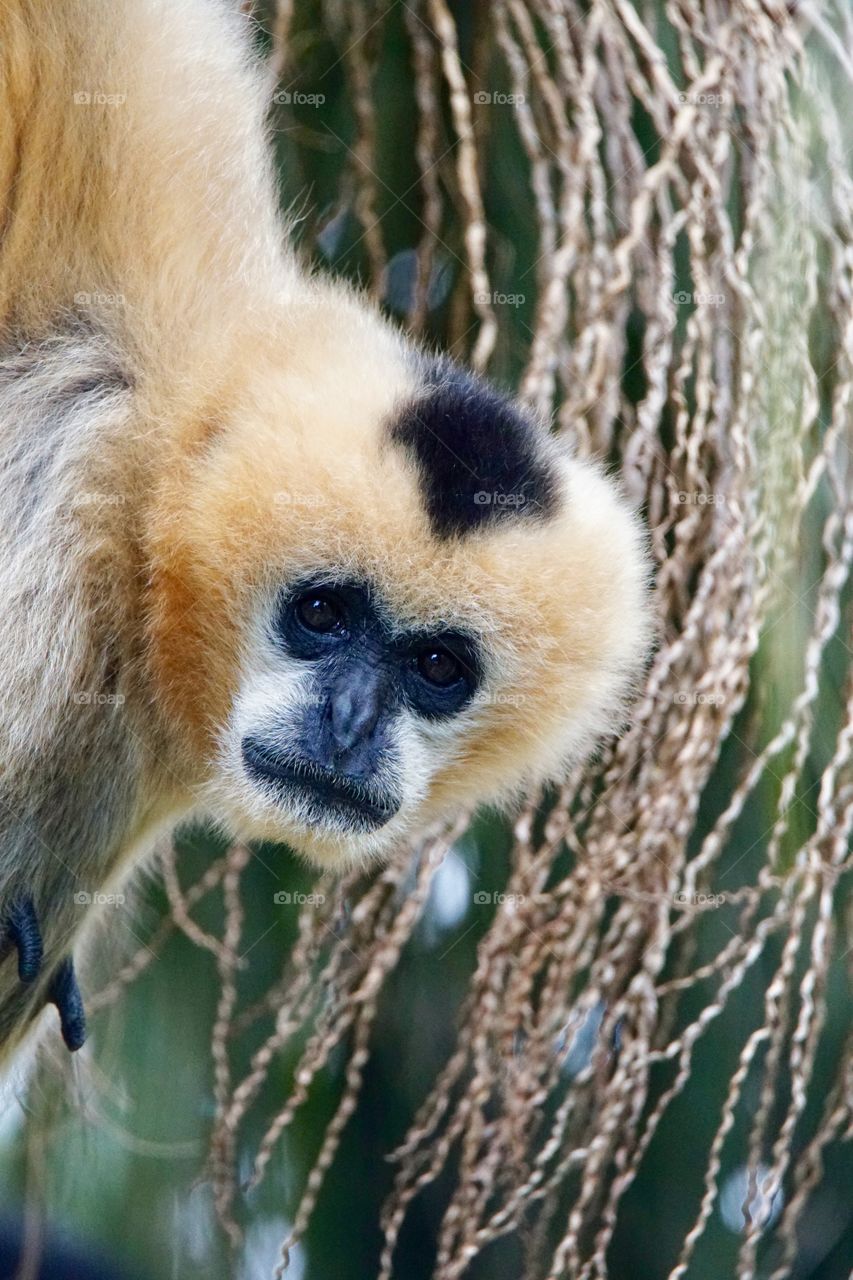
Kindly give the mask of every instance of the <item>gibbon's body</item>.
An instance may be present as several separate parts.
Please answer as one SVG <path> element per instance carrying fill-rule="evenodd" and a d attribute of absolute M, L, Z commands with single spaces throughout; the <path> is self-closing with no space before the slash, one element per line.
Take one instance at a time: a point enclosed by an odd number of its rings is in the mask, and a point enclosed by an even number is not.
<path fill-rule="evenodd" d="M 210 813 L 239 838 L 279 838 L 324 866 L 383 854 L 403 837 L 466 802 L 498 799 L 560 771 L 614 724 L 646 646 L 645 563 L 639 527 L 601 472 L 573 459 L 511 403 L 452 364 L 418 351 L 351 290 L 305 277 L 284 238 L 264 139 L 265 92 L 242 18 L 218 0 L 6 0 L 0 8 L 0 915 L 0 1043 L 12 1044 L 48 1001 L 57 1004 L 67 1044 L 81 1043 L 84 1022 L 70 954 L 91 914 L 80 898 L 111 889 L 161 832 L 194 810 Z"/>

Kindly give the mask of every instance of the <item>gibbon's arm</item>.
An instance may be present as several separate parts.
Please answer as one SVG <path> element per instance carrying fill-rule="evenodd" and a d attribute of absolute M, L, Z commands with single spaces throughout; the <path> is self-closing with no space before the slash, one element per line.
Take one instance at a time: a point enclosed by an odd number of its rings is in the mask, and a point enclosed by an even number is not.
<path fill-rule="evenodd" d="M 137 842 L 186 805 L 187 775 L 160 737 L 144 689 L 140 541 L 143 504 L 156 484 L 156 465 L 168 469 L 176 433 L 221 391 L 221 371 L 241 359 L 240 342 L 251 345 L 255 326 L 246 319 L 283 300 L 296 279 L 279 227 L 263 132 L 264 93 L 239 22 L 223 5 L 132 0 L 13 0 L 0 6 L 0 588 L 4 604 L 0 623 L 0 892 L 6 951 L 18 950 L 0 965 L 0 1043 L 8 1043 L 45 1000 L 59 1003 L 64 1037 L 73 1048 L 83 1039 L 83 1024 L 69 954 L 74 936 L 92 913 L 85 906 Z"/>
<path fill-rule="evenodd" d="M 0 1053 L 17 1043 L 46 1004 L 56 1004 L 65 1041 L 76 1048 L 85 1030 L 73 963 L 96 915 L 91 899 L 116 886 L 164 829 L 200 810 L 236 837 L 282 840 L 318 865 L 338 867 L 386 855 L 398 842 L 464 803 L 502 801 L 562 771 L 617 725 L 649 641 L 644 536 L 617 489 L 596 467 L 576 460 L 519 406 L 450 362 L 414 347 L 351 289 L 301 272 L 279 219 L 263 124 L 265 92 L 244 19 L 222 0 L 9 0 L 0 7 L 0 889 Z"/>

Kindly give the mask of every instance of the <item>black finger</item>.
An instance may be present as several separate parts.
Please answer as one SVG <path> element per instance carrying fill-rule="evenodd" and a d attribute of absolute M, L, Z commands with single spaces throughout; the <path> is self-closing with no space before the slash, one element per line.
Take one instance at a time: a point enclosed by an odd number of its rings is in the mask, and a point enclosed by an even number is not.
<path fill-rule="evenodd" d="M 47 996 L 48 1001 L 55 1004 L 59 1012 L 62 1037 L 69 1050 L 74 1051 L 82 1046 L 86 1037 L 86 1023 L 82 997 L 77 982 L 72 957 L 67 957 L 60 964 L 51 980 Z"/>
<path fill-rule="evenodd" d="M 18 972 L 20 981 L 26 983 L 32 982 L 38 975 L 41 969 L 43 953 L 43 947 L 39 924 L 32 898 L 22 897 L 15 900 L 7 909 L 5 919 L 5 933 L 17 948 L 18 956 Z"/>

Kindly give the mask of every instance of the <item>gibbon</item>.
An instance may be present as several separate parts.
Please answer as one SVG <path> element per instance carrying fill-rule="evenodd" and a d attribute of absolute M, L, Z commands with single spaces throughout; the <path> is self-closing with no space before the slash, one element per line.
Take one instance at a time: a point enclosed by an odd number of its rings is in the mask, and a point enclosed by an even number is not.
<path fill-rule="evenodd" d="M 649 639 L 646 549 L 639 522 L 600 468 L 578 460 L 523 408 L 455 364 L 413 344 L 353 289 L 306 272 L 286 240 L 265 136 L 266 80 L 252 51 L 248 19 L 219 0 L 7 0 L 0 7 L 0 772 L 0 1042 L 8 1052 L 54 1003 L 67 1046 L 81 1045 L 86 1025 L 72 957 L 97 910 L 79 905 L 115 889 L 164 832 L 191 814 L 205 813 L 238 838 L 282 841 L 320 866 L 335 868 L 388 854 L 400 841 L 465 804 L 499 801 L 561 773 L 618 724 Z"/>

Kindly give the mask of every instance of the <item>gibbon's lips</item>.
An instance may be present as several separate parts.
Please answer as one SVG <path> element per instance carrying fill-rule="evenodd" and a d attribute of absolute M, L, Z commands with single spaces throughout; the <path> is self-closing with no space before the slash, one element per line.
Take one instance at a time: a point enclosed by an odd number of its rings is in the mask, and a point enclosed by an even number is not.
<path fill-rule="evenodd" d="M 282 790 L 298 792 L 308 800 L 312 821 L 322 821 L 323 809 L 327 815 L 345 819 L 348 826 L 375 829 L 385 825 L 399 810 L 400 802 L 397 797 L 380 793 L 370 785 L 322 767 L 307 760 L 284 758 L 280 753 L 247 737 L 241 747 L 243 760 L 249 774 L 265 783 L 272 783 Z"/>

